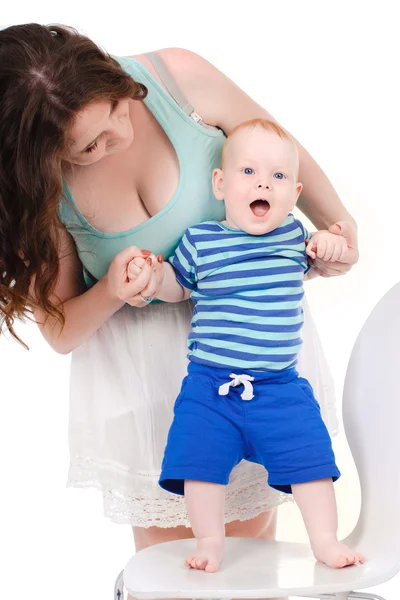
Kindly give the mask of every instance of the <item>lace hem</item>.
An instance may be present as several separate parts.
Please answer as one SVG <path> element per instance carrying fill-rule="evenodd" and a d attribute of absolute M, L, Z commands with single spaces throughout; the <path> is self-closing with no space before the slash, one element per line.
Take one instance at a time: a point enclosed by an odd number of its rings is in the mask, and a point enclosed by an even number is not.
<path fill-rule="evenodd" d="M 102 491 L 104 506 L 104 515 L 115 523 L 147 528 L 154 526 L 165 528 L 180 526 L 190 527 L 185 505 L 184 498 L 167 493 L 156 485 L 151 489 L 141 490 L 134 492 L 127 490 L 116 489 L 112 484 L 100 483 L 96 475 L 95 464 L 90 458 L 76 458 L 71 467 L 67 486 L 79 488 L 94 488 Z M 227 487 L 226 494 L 225 522 L 249 520 L 288 501 L 293 501 L 293 497 L 268 487 L 264 480 L 238 483 Z"/>

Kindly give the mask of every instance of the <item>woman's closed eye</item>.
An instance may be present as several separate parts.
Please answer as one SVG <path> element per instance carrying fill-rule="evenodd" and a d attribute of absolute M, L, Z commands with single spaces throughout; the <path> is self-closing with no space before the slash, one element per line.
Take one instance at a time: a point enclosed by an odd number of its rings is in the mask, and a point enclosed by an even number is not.
<path fill-rule="evenodd" d="M 84 150 L 84 153 L 89 153 L 89 154 L 93 152 L 97 149 L 99 138 L 102 136 L 99 136 L 92 145 Z M 113 114 L 119 105 L 119 99 L 114 99 L 111 103 L 110 115 Z"/>
<path fill-rule="evenodd" d="M 96 140 L 96 142 L 91 146 L 85 150 L 85 153 L 91 153 L 97 149 L 98 145 L 98 140 Z"/>

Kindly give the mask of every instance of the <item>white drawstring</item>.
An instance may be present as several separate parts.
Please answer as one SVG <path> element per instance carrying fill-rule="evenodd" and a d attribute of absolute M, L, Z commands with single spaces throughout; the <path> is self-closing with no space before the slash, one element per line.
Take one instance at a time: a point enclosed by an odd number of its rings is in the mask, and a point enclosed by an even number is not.
<path fill-rule="evenodd" d="M 239 385 L 244 385 L 244 390 L 240 397 L 244 400 L 250 400 L 254 397 L 252 384 L 250 382 L 254 380 L 254 377 L 244 374 L 236 375 L 235 373 L 231 373 L 230 376 L 233 380 L 225 383 L 220 386 L 218 391 L 219 395 L 228 395 L 230 386 L 235 387 Z"/>

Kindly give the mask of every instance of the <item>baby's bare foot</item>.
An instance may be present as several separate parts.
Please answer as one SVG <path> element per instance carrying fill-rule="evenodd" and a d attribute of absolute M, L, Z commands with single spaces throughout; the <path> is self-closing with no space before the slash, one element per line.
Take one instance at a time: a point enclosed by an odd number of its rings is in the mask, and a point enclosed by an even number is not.
<path fill-rule="evenodd" d="M 216 572 L 222 559 L 224 546 L 224 538 L 218 537 L 209 537 L 197 540 L 197 550 L 189 556 L 184 562 L 185 566 L 196 569 L 203 570 L 211 573 Z"/>
<path fill-rule="evenodd" d="M 356 563 L 364 563 L 364 557 L 357 552 L 351 549 L 347 546 L 337 541 L 332 541 L 313 545 L 313 551 L 316 559 L 332 568 L 341 568 L 352 565 Z"/>

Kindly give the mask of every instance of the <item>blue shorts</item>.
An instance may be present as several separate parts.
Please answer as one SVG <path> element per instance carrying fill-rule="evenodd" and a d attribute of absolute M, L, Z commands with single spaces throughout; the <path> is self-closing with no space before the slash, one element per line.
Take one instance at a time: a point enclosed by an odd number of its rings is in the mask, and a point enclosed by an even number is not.
<path fill-rule="evenodd" d="M 169 432 L 159 483 L 162 488 L 175 494 L 184 495 L 184 479 L 227 484 L 232 469 L 243 459 L 264 465 L 268 473 L 268 482 L 270 486 L 286 493 L 291 493 L 291 485 L 327 478 L 336 479 L 341 475 L 336 465 L 330 437 L 321 417 L 319 405 L 307 380 L 298 376 L 295 367 L 280 372 L 252 371 L 245 372 L 254 378 L 249 385 L 254 396 L 251 400 L 243 399 L 244 383 L 227 389 L 227 384 L 232 381 L 230 369 L 209 367 L 190 361 L 187 375 L 183 381 L 181 391 L 174 405 L 174 419 Z M 227 395 L 219 395 L 220 386 L 224 385 Z"/>

